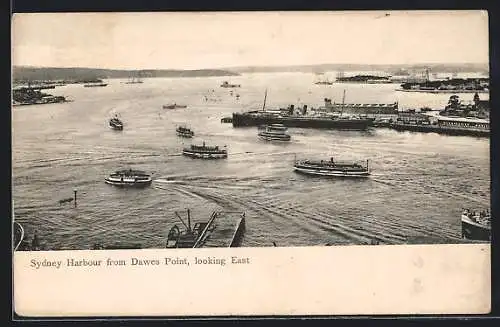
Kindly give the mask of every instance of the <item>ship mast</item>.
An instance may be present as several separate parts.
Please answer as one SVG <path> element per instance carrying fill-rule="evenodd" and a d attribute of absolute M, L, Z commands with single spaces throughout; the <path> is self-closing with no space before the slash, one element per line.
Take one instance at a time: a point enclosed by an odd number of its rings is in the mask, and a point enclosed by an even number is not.
<path fill-rule="evenodd" d="M 262 111 L 264 111 L 266 103 L 267 95 L 267 89 L 266 87 L 264 100 L 263 104 Z"/>
<path fill-rule="evenodd" d="M 341 117 L 343 114 L 344 107 L 345 101 L 345 97 L 346 91 L 344 88 L 342 101 L 341 112 Z"/>

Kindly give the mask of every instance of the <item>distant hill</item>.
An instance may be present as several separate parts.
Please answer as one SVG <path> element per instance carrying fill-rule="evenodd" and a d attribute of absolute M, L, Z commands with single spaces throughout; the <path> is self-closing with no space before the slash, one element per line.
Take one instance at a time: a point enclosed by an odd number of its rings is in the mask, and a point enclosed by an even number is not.
<path fill-rule="evenodd" d="M 237 76 L 239 73 L 226 70 L 211 69 L 193 70 L 122 70 L 106 69 L 84 68 L 51 68 L 13 66 L 13 80 L 72 80 L 95 79 L 105 79 L 120 78 L 139 77 L 143 78 L 158 77 L 198 77 L 221 76 Z"/>
<path fill-rule="evenodd" d="M 438 63 L 436 64 L 420 64 L 404 65 L 400 64 L 390 65 L 349 64 L 330 64 L 308 65 L 278 66 L 252 66 L 225 68 L 228 70 L 240 73 L 263 72 L 309 72 L 320 73 L 328 71 L 383 71 L 392 74 L 404 70 L 417 71 L 429 68 L 430 72 L 441 73 L 489 73 L 489 65 L 486 63 L 474 63 L 454 64 Z"/>

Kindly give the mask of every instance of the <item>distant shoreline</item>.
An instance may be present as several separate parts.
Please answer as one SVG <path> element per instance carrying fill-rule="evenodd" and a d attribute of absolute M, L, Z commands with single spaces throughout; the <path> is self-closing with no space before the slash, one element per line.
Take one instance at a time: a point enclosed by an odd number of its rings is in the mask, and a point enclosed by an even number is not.
<path fill-rule="evenodd" d="M 226 70 L 211 69 L 189 70 L 137 70 L 133 71 L 127 70 L 102 69 L 86 68 L 48 68 L 26 67 L 19 67 L 13 66 L 12 81 L 52 81 L 56 80 L 63 81 L 76 81 L 94 79 L 116 79 L 139 78 L 162 78 L 203 77 L 221 77 L 240 76 L 239 73 Z"/>
<path fill-rule="evenodd" d="M 61 80 L 104 79 L 147 78 L 208 77 L 224 77 L 239 76 L 250 73 L 294 73 L 313 73 L 320 74 L 329 71 L 376 71 L 385 72 L 393 75 L 397 72 L 404 71 L 409 73 L 413 71 L 421 71 L 427 68 L 433 73 L 472 73 L 489 74 L 489 65 L 486 63 L 474 63 L 452 64 L 443 63 L 435 64 L 423 64 L 404 64 L 382 65 L 356 64 L 328 64 L 306 65 L 272 66 L 252 66 L 230 67 L 211 69 L 196 69 L 192 70 L 174 69 L 138 69 L 134 70 L 118 69 L 84 68 L 39 67 L 21 66 L 13 66 L 13 80 L 21 81 L 34 80 Z"/>

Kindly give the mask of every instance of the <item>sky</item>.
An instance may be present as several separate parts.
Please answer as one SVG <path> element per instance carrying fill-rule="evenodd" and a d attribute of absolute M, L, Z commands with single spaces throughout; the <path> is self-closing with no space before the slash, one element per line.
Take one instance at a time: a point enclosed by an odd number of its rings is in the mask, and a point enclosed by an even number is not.
<path fill-rule="evenodd" d="M 352 12 L 269 12 L 197 13 L 55 13 L 15 14 L 12 21 L 12 61 L 14 65 L 45 67 L 81 67 L 127 69 L 195 69 L 243 66 L 265 66 L 308 65 L 327 63 L 378 64 L 459 63 L 488 63 L 488 17 L 486 11 L 376 11 Z"/>

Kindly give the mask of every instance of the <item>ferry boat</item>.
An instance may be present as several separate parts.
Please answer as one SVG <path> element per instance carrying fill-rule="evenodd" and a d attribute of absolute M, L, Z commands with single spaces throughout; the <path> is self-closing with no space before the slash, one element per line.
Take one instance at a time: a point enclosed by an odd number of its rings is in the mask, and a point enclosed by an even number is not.
<path fill-rule="evenodd" d="M 220 86 L 220 87 L 227 88 L 238 88 L 242 86 L 239 84 L 231 84 L 227 81 L 224 81 Z"/>
<path fill-rule="evenodd" d="M 260 126 L 259 129 L 258 136 L 262 139 L 266 140 L 267 141 L 290 141 L 291 137 L 287 132 L 287 127 L 282 124 L 270 124 L 272 125 Z"/>
<path fill-rule="evenodd" d="M 176 132 L 178 136 L 184 137 L 191 138 L 194 136 L 194 132 L 190 129 L 184 126 L 179 126 L 176 128 Z"/>
<path fill-rule="evenodd" d="M 109 126 L 111 129 L 118 130 L 123 130 L 123 124 L 121 120 L 116 116 L 109 120 Z"/>
<path fill-rule="evenodd" d="M 488 210 L 479 211 L 475 211 L 468 209 L 463 209 L 461 218 L 462 232 L 462 237 L 468 239 L 472 240 L 491 241 L 491 216 Z"/>
<path fill-rule="evenodd" d="M 190 145 L 190 147 L 184 148 L 182 154 L 193 158 L 210 159 L 223 159 L 227 158 L 227 150 L 225 145 L 223 149 L 218 148 L 220 146 L 207 146 L 204 141 L 201 146 L 199 145 Z"/>
<path fill-rule="evenodd" d="M 151 175 L 148 174 L 142 171 L 130 169 L 120 170 L 116 171 L 108 176 L 105 180 L 106 183 L 111 185 L 129 187 L 142 187 L 150 185 L 152 181 Z"/>
<path fill-rule="evenodd" d="M 187 108 L 187 105 L 180 105 L 176 103 L 172 103 L 172 104 L 163 105 L 163 109 L 172 109 L 183 108 Z"/>
<path fill-rule="evenodd" d="M 187 213 L 187 219 L 183 220 L 177 211 L 175 214 L 184 226 L 184 230 L 175 225 L 170 230 L 167 237 L 166 248 L 199 248 L 228 247 L 238 247 L 245 229 L 245 213 L 236 212 L 214 211 L 206 222 L 197 222 L 192 227 L 191 222 L 190 210 L 188 208 Z"/>
<path fill-rule="evenodd" d="M 341 177 L 345 177 L 362 178 L 370 176 L 369 164 L 368 166 L 368 159 L 365 166 L 355 162 L 340 162 L 334 161 L 333 157 L 328 160 L 323 160 L 319 161 L 315 160 L 301 160 L 295 161 L 294 167 L 295 171 L 302 173 L 313 175 Z"/>

